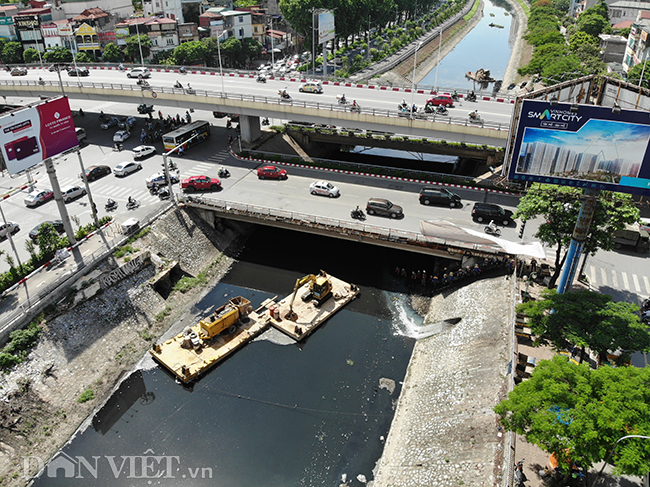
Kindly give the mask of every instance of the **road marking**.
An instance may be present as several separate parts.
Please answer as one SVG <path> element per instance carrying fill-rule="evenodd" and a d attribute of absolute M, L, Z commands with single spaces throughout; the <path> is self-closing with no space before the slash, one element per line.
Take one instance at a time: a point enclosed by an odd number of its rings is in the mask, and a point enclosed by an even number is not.
<path fill-rule="evenodd" d="M 644 274 L 643 279 L 643 280 L 645 288 L 645 294 L 650 295 L 650 282 L 646 276 Z"/>
<path fill-rule="evenodd" d="M 595 285 L 596 283 L 596 275 L 595 268 L 594 266 L 590 266 L 589 269 L 589 279 L 591 283 Z"/>
<path fill-rule="evenodd" d="M 615 271 L 612 271 L 612 285 L 614 288 L 618 288 L 618 281 L 617 276 Z"/>
<path fill-rule="evenodd" d="M 607 277 L 605 269 L 601 268 L 601 276 L 603 283 L 604 286 L 608 285 L 607 284 Z"/>
<path fill-rule="evenodd" d="M 641 291 L 640 285 L 636 274 L 633 274 L 632 276 L 634 285 L 637 292 L 637 293 Z"/>
<path fill-rule="evenodd" d="M 623 272 L 621 273 L 623 280 L 623 285 L 625 290 L 630 290 L 630 288 L 627 273 Z"/>

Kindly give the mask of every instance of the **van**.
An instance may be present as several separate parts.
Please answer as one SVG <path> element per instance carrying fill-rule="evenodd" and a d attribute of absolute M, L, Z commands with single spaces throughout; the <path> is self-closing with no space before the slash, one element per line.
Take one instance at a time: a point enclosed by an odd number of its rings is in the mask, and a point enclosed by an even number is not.
<path fill-rule="evenodd" d="M 498 205 L 487 203 L 475 203 L 472 212 L 472 218 L 480 223 L 484 221 L 493 221 L 498 224 L 508 226 L 513 223 L 512 217 L 514 213 L 510 210 L 504 209 Z"/>
<path fill-rule="evenodd" d="M 85 129 L 80 127 L 77 127 L 76 129 L 76 133 L 78 141 L 80 144 L 87 139 L 87 135 Z"/>
<path fill-rule="evenodd" d="M 445 188 L 437 188 L 428 187 L 421 189 L 419 195 L 419 199 L 420 203 L 425 205 L 436 204 L 447 206 L 451 208 L 457 207 L 462 205 L 460 196 L 459 196 Z"/>

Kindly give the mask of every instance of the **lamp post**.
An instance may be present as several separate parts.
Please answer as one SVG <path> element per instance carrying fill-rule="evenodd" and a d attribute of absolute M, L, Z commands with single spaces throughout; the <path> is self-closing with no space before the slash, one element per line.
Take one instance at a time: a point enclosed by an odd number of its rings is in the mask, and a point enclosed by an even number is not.
<path fill-rule="evenodd" d="M 225 90 L 223 76 L 222 67 L 222 63 L 220 51 L 220 37 L 226 33 L 225 29 L 222 33 L 217 36 L 218 49 L 219 67 L 220 74 L 222 87 L 222 97 L 225 97 Z"/>
<path fill-rule="evenodd" d="M 650 439 L 650 436 L 636 435 L 627 435 L 617 439 L 612 448 L 604 462 L 603 466 L 598 473 L 596 478 L 593 483 L 594 486 L 599 484 L 601 480 L 601 475 L 604 469 L 608 463 L 619 442 L 625 439 L 632 438 Z"/>
<path fill-rule="evenodd" d="M 139 25 L 136 18 L 136 24 L 135 22 L 136 28 L 136 32 L 138 40 L 139 50 L 141 58 L 141 64 L 143 68 L 144 66 L 144 65 L 142 49 L 139 32 Z"/>
<path fill-rule="evenodd" d="M 273 17 L 271 17 L 271 26 L 269 34 L 270 34 L 271 40 L 272 61 L 271 72 L 274 77 L 275 62 L 274 64 L 274 46 L 273 25 Z"/>
<path fill-rule="evenodd" d="M 646 51 L 644 58 L 642 69 L 642 70 L 639 81 L 638 86 L 641 87 L 641 84 L 644 76 L 644 72 L 646 67 L 646 63 L 648 58 L 648 51 Z"/>
<path fill-rule="evenodd" d="M 442 37 L 443 31 L 441 27 L 439 34 L 439 46 L 437 58 L 436 70 L 435 87 L 436 92 L 437 94 L 438 86 L 438 77 L 440 61 L 441 51 Z"/>
<path fill-rule="evenodd" d="M 417 56 L 417 52 L 421 46 L 422 42 L 418 42 L 415 47 L 414 52 L 414 63 L 412 81 L 412 88 L 411 92 L 412 94 L 410 111 L 411 115 L 411 120 L 414 116 L 413 109 L 415 89 L 416 64 Z"/>
<path fill-rule="evenodd" d="M 42 59 L 39 46 L 38 43 L 38 39 L 36 38 L 36 34 L 35 25 L 32 25 L 33 32 L 36 48 L 39 58 L 39 62 L 42 70 L 43 66 Z M 40 31 L 40 26 L 39 29 Z"/>

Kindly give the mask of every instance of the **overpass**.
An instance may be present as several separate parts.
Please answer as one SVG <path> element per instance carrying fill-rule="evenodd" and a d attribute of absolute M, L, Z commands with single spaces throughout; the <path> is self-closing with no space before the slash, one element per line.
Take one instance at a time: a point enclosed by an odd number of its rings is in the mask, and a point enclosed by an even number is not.
<path fill-rule="evenodd" d="M 473 242 L 471 236 L 467 235 L 467 240 L 429 236 L 419 233 L 400 230 L 354 221 L 354 222 L 296 212 L 222 200 L 206 196 L 194 196 L 178 193 L 177 196 L 179 203 L 192 208 L 211 226 L 219 230 L 221 218 L 230 219 L 319 235 L 434 256 L 460 261 L 469 256 L 480 258 L 510 255 L 498 245 L 480 239 Z"/>
<path fill-rule="evenodd" d="M 151 90 L 141 90 L 138 85 L 119 83 L 98 83 L 79 80 L 72 82 L 45 81 L 41 86 L 36 80 L 0 80 L 0 95 L 42 98 L 57 96 L 63 94 L 72 99 L 104 101 L 108 99 L 122 103 L 154 103 L 161 106 L 175 107 L 181 110 L 196 109 L 239 114 L 242 138 L 247 141 L 255 141 L 260 135 L 260 117 L 265 117 L 344 127 L 352 127 L 371 131 L 399 133 L 406 135 L 497 147 L 504 147 L 509 133 L 509 124 L 485 122 L 482 126 L 470 123 L 468 119 L 449 115 L 417 114 L 413 119 L 395 110 L 372 108 L 363 108 L 357 112 L 351 110 L 350 106 L 315 101 L 293 100 L 283 101 L 277 96 L 258 96 L 250 94 L 239 94 L 197 89 L 190 94 L 186 90 L 151 84 Z"/>

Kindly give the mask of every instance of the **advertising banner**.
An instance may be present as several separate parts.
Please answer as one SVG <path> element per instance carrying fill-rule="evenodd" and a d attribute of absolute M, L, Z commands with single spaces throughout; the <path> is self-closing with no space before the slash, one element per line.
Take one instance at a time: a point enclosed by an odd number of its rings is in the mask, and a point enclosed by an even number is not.
<path fill-rule="evenodd" d="M 335 37 L 335 24 L 334 15 L 332 11 L 329 11 L 318 14 L 318 44 L 321 44 L 330 40 Z"/>
<path fill-rule="evenodd" d="M 73 121 L 68 99 L 60 96 L 39 103 L 13 112 L 8 113 L 0 118 L 0 148 L 10 174 L 16 174 L 49 158 L 64 152 L 78 145 L 75 127 Z"/>
<path fill-rule="evenodd" d="M 588 105 L 552 104 L 546 101 L 524 100 L 513 146 L 512 157 L 510 162 L 509 179 L 522 182 L 536 182 L 644 195 L 650 196 L 650 157 L 648 153 L 648 146 L 650 139 L 650 118 L 647 111 L 633 110 L 614 110 L 610 107 Z"/>
<path fill-rule="evenodd" d="M 13 16 L 13 22 L 16 28 L 23 29 L 29 29 L 39 27 L 39 17 L 36 15 L 27 15 L 23 16 Z"/>

